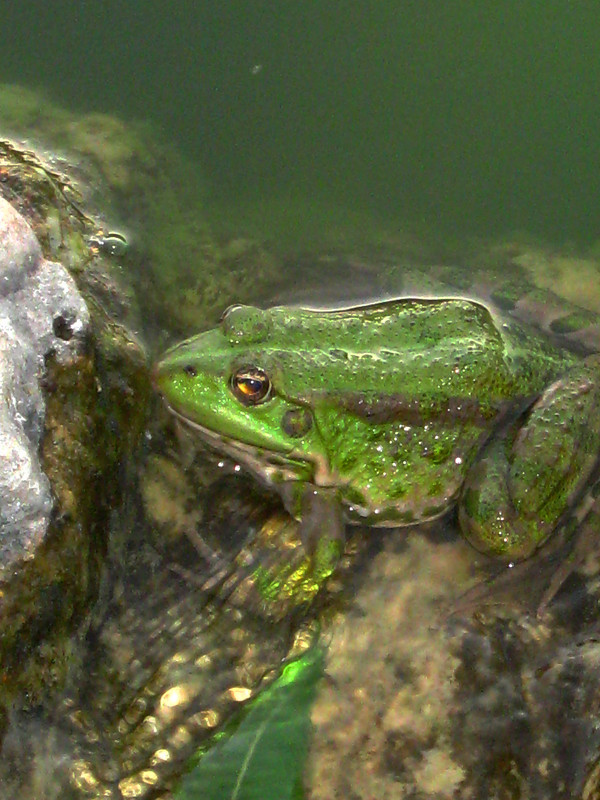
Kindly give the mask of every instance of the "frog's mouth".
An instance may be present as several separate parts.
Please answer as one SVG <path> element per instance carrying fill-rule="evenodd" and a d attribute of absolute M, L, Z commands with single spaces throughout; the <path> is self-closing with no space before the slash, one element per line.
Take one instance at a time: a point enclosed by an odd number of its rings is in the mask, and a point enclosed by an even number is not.
<path fill-rule="evenodd" d="M 167 404 L 169 412 L 186 428 L 190 428 L 201 437 L 204 442 L 219 453 L 223 453 L 248 469 L 266 482 L 269 486 L 276 486 L 286 481 L 294 481 L 300 479 L 310 480 L 314 479 L 315 472 L 319 472 L 319 466 L 302 454 L 296 452 L 282 453 L 262 448 L 235 440 L 214 431 L 186 417 Z"/>

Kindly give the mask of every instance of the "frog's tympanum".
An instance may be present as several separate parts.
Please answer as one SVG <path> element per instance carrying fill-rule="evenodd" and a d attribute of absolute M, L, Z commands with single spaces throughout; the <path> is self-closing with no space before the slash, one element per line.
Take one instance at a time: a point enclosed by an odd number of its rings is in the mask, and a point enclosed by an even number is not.
<path fill-rule="evenodd" d="M 279 490 L 288 511 L 301 522 L 303 539 L 310 547 L 318 536 L 340 537 L 344 521 L 383 526 L 408 525 L 437 517 L 457 503 L 462 532 L 478 550 L 513 561 L 529 556 L 570 513 L 588 503 L 586 492 L 596 468 L 600 442 L 600 360 L 595 356 L 584 357 L 559 347 L 537 330 L 503 319 L 481 303 L 462 299 L 405 299 L 330 312 L 278 306 L 267 310 L 237 305 L 225 311 L 219 326 L 184 342 L 170 350 L 155 368 L 155 383 L 173 413 L 220 451 L 232 456 Z"/>

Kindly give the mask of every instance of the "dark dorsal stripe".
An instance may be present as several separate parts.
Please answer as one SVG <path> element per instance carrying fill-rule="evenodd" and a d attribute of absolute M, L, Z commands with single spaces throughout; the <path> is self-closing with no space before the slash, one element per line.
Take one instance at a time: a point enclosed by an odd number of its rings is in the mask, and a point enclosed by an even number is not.
<path fill-rule="evenodd" d="M 375 424 L 382 424 L 398 421 L 411 425 L 419 425 L 435 419 L 450 424 L 454 421 L 461 424 L 467 421 L 483 426 L 504 409 L 504 404 L 486 404 L 485 408 L 476 398 L 466 397 L 458 397 L 448 398 L 443 404 L 438 401 L 429 401 L 425 398 L 417 399 L 398 394 L 366 395 L 359 392 L 349 392 L 340 397 L 321 393 L 321 400 L 352 414 Z M 523 398 L 511 398 L 511 405 L 522 406 Z M 314 404 L 319 404 L 319 393 L 311 399 Z"/>

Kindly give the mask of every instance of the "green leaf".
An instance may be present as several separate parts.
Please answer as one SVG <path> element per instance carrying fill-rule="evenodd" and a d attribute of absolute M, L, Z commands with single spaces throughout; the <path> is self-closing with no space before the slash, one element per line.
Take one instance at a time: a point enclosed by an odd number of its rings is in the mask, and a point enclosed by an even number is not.
<path fill-rule="evenodd" d="M 311 728 L 310 709 L 315 695 L 317 682 L 324 672 L 324 650 L 316 645 L 300 658 L 286 665 L 278 679 L 249 705 L 249 709 L 231 736 L 220 739 L 201 759 L 197 766 L 184 778 L 175 796 L 175 800 L 299 800 L 303 797 L 302 778 Z"/>

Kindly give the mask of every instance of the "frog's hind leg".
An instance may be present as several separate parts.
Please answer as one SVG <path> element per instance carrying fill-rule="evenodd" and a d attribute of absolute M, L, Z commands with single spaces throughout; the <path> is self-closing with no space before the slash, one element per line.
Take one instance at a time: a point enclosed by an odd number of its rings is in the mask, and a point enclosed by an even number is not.
<path fill-rule="evenodd" d="M 583 569 L 588 572 L 587 562 L 598 557 L 600 536 L 600 483 L 597 483 L 588 497 L 592 500 L 591 508 L 587 501 L 568 522 L 557 531 L 536 558 L 512 564 L 510 569 L 497 563 L 490 575 L 467 590 L 451 608 L 450 616 L 461 615 L 492 606 L 507 606 L 520 608 L 539 617 L 543 616 L 549 605 L 567 580 L 574 572 Z"/>
<path fill-rule="evenodd" d="M 594 355 L 582 362 L 548 387 L 526 414 L 503 433 L 488 442 L 468 474 L 459 503 L 459 520 L 464 535 L 478 550 L 513 561 L 528 557 L 585 499 L 584 491 L 597 472 L 600 449 L 600 356 Z"/>

